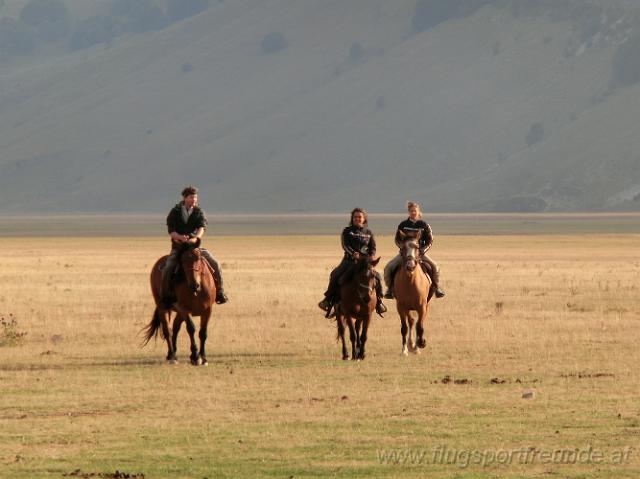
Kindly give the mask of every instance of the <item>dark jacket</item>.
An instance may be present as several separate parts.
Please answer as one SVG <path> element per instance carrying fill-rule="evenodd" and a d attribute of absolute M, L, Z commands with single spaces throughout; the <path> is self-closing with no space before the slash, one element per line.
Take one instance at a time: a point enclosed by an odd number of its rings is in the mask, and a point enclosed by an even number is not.
<path fill-rule="evenodd" d="M 418 232 L 422 232 L 419 243 L 420 249 L 423 251 L 429 248 L 433 242 L 433 234 L 430 225 L 425 222 L 421 219 L 418 219 L 415 223 L 408 218 L 398 225 L 395 237 L 395 242 L 398 247 L 402 249 L 402 239 L 400 235 L 401 230 L 405 235 L 416 236 Z"/>
<path fill-rule="evenodd" d="M 193 206 L 193 210 L 186 223 L 183 221 L 181 208 L 183 204 L 179 203 L 172 208 L 167 217 L 167 221 L 168 233 L 176 232 L 182 235 L 190 235 L 200 228 L 206 228 L 207 220 L 204 211 L 197 206 Z"/>
<path fill-rule="evenodd" d="M 367 227 L 360 228 L 352 225 L 351 226 L 345 227 L 341 236 L 342 247 L 345 252 L 345 258 L 351 258 L 356 252 L 365 254 L 369 256 L 375 256 L 376 250 L 376 244 L 372 231 Z"/>

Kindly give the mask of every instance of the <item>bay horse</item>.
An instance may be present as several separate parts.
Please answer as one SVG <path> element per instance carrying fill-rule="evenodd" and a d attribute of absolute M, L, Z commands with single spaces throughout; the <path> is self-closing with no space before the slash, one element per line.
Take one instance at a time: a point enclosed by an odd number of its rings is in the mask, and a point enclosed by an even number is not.
<path fill-rule="evenodd" d="M 157 260 L 151 271 L 150 280 L 152 292 L 156 305 L 152 320 L 143 331 L 144 335 L 143 346 L 147 344 L 161 329 L 162 337 L 167 343 L 168 352 L 166 358 L 169 363 L 176 363 L 177 339 L 178 333 L 183 322 L 185 323 L 191 344 L 191 351 L 190 360 L 193 365 L 207 365 L 205 346 L 207 335 L 207 328 L 211 315 L 212 307 L 215 303 L 216 289 L 212 272 L 208 263 L 201 253 L 199 240 L 196 244 L 182 245 L 179 262 L 181 272 L 176 279 L 175 290 L 176 301 L 169 310 L 161 303 L 162 285 L 162 270 L 168 256 L 164 256 Z M 195 339 L 195 326 L 191 316 L 200 316 L 199 340 L 201 345 L 199 351 Z M 172 328 L 170 328 L 171 315 L 174 310 L 176 314 Z"/>
<path fill-rule="evenodd" d="M 345 329 L 348 327 L 352 349 L 351 360 L 365 360 L 365 347 L 369 325 L 376 303 L 376 279 L 373 268 L 378 264 L 380 258 L 373 260 L 366 255 L 362 255 L 355 263 L 352 270 L 345 273 L 340 289 L 340 301 L 336 307 L 337 337 L 342 341 L 342 360 L 349 360 L 345 337 Z"/>
<path fill-rule="evenodd" d="M 394 274 L 394 295 L 396 299 L 396 307 L 401 320 L 402 348 L 402 355 L 407 356 L 409 352 L 419 354 L 419 350 L 427 346 L 424 337 L 424 323 L 427 319 L 429 302 L 434 294 L 434 289 L 431 279 L 423 270 L 420 263 L 419 243 L 421 232 L 416 235 L 410 235 L 400 232 L 401 237 L 404 241 L 401 252 L 402 264 Z M 418 313 L 416 322 L 411 314 L 412 310 Z M 414 321 L 417 341 L 413 340 L 413 333 Z"/>

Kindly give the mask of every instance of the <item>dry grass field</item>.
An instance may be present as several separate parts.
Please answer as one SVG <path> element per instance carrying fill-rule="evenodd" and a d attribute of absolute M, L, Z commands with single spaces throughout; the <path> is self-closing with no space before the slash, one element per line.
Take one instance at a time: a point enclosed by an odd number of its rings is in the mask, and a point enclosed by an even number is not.
<path fill-rule="evenodd" d="M 164 364 L 166 349 L 160 341 L 141 350 L 139 331 L 150 319 L 153 309 L 148 282 L 149 267 L 168 248 L 165 238 L 0 238 L 0 313 L 6 322 L 0 331 L 0 477 L 5 478 L 115 477 L 173 478 L 303 477 L 574 478 L 636 478 L 640 476 L 640 276 L 639 235 L 439 236 L 432 255 L 441 265 L 447 297 L 432 304 L 426 329 L 427 347 L 419 356 L 401 357 L 400 325 L 391 300 L 389 315 L 373 320 L 365 362 L 341 361 L 333 323 L 325 319 L 316 305 L 340 254 L 337 236 L 211 238 L 207 243 L 223 265 L 231 303 L 217 308 L 209 330 L 208 367 L 189 366 L 187 334 L 180 334 L 177 366 Z M 383 263 L 394 253 L 391 236 L 378 237 Z"/>

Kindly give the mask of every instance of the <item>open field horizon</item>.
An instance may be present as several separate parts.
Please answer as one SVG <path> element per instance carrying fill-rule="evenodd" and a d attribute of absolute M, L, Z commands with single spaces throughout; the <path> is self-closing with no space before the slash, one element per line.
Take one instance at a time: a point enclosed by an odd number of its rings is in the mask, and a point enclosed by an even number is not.
<path fill-rule="evenodd" d="M 425 220 L 431 224 L 436 235 L 506 235 L 521 234 L 533 235 L 546 234 L 594 234 L 601 233 L 624 234 L 640 234 L 640 212 L 625 212 L 605 213 L 593 212 L 589 213 L 425 213 Z M 96 236 L 115 237 L 156 236 L 166 234 L 166 214 L 152 213 L 134 213 L 126 214 L 15 215 L 0 216 L 0 237 L 32 235 L 37 236 L 72 236 L 87 237 Z M 349 214 L 346 210 L 342 213 L 298 213 L 266 214 L 239 213 L 231 214 L 208 214 L 209 222 L 208 235 L 236 236 L 245 235 L 253 236 L 294 235 L 335 235 L 346 224 Z M 369 224 L 376 234 L 393 234 L 398 223 L 406 218 L 406 214 L 378 213 L 369 213 Z"/>
<path fill-rule="evenodd" d="M 0 237 L 0 315 L 15 319 L 14 333 L 27 333 L 13 345 L 0 345 L 0 477 L 5 478 L 115 477 L 115 470 L 149 478 L 324 477 L 390 478 L 394 477 L 483 478 L 637 478 L 640 474 L 640 373 L 638 281 L 640 270 L 638 234 L 446 235 L 437 231 L 432 257 L 440 263 L 447 297 L 433 302 L 426 326 L 427 347 L 420 355 L 401 358 L 400 324 L 392 300 L 386 317 L 373 319 L 364 362 L 342 362 L 333 324 L 316 308 L 330 272 L 340 258 L 339 236 L 219 236 L 216 229 L 205 241 L 222 265 L 231 302 L 215 309 L 209 329 L 208 368 L 188 365 L 188 341 L 184 329 L 178 341 L 179 365 L 165 365 L 166 348 L 160 340 L 141 350 L 139 330 L 150 320 L 153 308 L 148 282 L 149 270 L 157 257 L 167 253 L 166 237 L 14 237 Z M 391 236 L 381 235 L 377 245 L 384 264 L 395 252 Z M 577 451 L 585 456 L 575 461 L 543 459 L 553 452 Z M 474 451 L 485 463 L 474 462 Z"/>

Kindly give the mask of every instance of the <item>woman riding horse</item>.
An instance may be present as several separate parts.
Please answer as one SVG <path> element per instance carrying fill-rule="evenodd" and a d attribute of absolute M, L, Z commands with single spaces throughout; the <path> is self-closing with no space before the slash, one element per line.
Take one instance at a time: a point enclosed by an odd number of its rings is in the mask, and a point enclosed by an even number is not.
<path fill-rule="evenodd" d="M 402 250 L 404 237 L 411 236 L 416 237 L 420 234 L 419 242 L 420 250 L 420 262 L 428 265 L 430 274 L 432 281 L 436 288 L 435 294 L 437 298 L 445 297 L 445 293 L 439 286 L 439 267 L 426 253 L 431 247 L 433 243 L 433 233 L 429 224 L 422 220 L 422 215 L 420 206 L 417 202 L 408 201 L 407 206 L 409 217 L 398 225 L 395 237 L 395 244 Z M 384 297 L 391 299 L 394 297 L 393 292 L 393 279 L 394 273 L 402 261 L 401 252 L 384 267 L 384 278 L 387 285 L 387 290 Z"/>
<path fill-rule="evenodd" d="M 365 210 L 361 208 L 354 208 L 351 213 L 349 226 L 345 227 L 342 232 L 341 238 L 341 242 L 344 253 L 343 259 L 340 263 L 331 273 L 328 287 L 323 300 L 317 305 L 329 314 L 331 307 L 339 301 L 338 288 L 340 277 L 356 262 L 363 256 L 374 257 L 376 252 L 376 245 L 373 233 L 368 227 L 368 216 Z M 382 301 L 382 283 L 379 273 L 375 272 L 376 278 L 376 312 L 379 314 L 385 313 L 387 309 Z"/>

